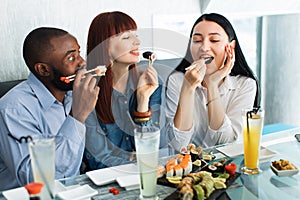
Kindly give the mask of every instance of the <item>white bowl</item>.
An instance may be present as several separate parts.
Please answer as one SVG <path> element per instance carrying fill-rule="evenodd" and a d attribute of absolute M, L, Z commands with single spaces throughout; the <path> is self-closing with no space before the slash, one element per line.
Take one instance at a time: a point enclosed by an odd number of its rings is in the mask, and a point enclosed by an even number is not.
<path fill-rule="evenodd" d="M 280 170 L 276 169 L 271 163 L 271 166 L 270 166 L 272 170 L 277 176 L 281 177 L 288 176 L 292 176 L 298 173 L 300 171 L 296 168 L 295 170 Z"/>

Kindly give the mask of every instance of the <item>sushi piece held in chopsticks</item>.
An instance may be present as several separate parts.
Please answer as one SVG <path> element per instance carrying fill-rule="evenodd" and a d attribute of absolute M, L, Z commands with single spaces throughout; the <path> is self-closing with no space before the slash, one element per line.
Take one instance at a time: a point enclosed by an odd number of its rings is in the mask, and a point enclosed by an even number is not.
<path fill-rule="evenodd" d="M 154 61 L 156 58 L 155 54 L 153 52 L 147 51 L 143 53 L 143 57 L 146 59 L 150 59 L 150 61 Z"/>
<path fill-rule="evenodd" d="M 143 53 L 143 56 L 144 58 L 149 60 L 149 66 L 150 64 L 151 62 L 151 66 L 156 58 L 156 56 L 153 52 L 147 51 Z"/>
<path fill-rule="evenodd" d="M 198 58 L 200 59 L 204 59 L 204 63 L 206 64 L 210 64 L 214 58 L 214 57 L 206 55 L 202 55 Z M 198 66 L 196 64 L 192 64 L 192 65 L 184 69 L 187 71 L 187 70 L 191 70 L 195 68 L 196 67 Z"/>
<path fill-rule="evenodd" d="M 91 76 L 105 76 L 106 70 L 107 70 L 106 66 L 102 65 L 100 65 L 93 69 L 89 70 L 84 73 L 85 75 L 90 73 L 91 74 L 93 75 Z M 75 80 L 76 74 L 73 75 L 65 77 L 60 77 L 60 80 L 66 83 L 70 83 L 70 82 Z M 85 76 L 82 77 L 85 78 Z"/>

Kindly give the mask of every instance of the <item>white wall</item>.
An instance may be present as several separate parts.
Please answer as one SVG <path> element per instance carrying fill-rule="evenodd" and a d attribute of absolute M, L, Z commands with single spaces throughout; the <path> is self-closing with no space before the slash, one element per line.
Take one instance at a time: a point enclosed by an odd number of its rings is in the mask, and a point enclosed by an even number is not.
<path fill-rule="evenodd" d="M 230 14 L 238 16 L 248 16 L 253 15 L 257 16 L 274 15 L 283 14 L 300 13 L 300 0 L 200 0 L 202 7 L 202 12 L 214 12 Z"/>
<path fill-rule="evenodd" d="M 264 49 L 263 53 L 264 57 L 262 65 L 263 67 L 263 75 L 262 77 L 263 83 L 264 107 L 266 111 L 265 122 L 266 124 L 273 123 L 283 123 L 300 126 L 300 122 L 299 118 L 300 108 L 299 104 L 300 100 L 300 95 L 299 91 L 300 85 L 300 75 L 299 60 L 300 50 L 299 46 L 300 42 L 300 14 L 292 14 L 290 15 L 284 15 L 268 16 L 264 18 L 264 36 L 263 40 Z"/>
<path fill-rule="evenodd" d="M 199 0 L 122 0 L 44 0 L 0 0 L 1 9 L 0 16 L 0 25 L 1 29 L 0 38 L 0 82 L 25 78 L 28 76 L 28 71 L 22 57 L 22 47 L 23 41 L 27 34 L 35 28 L 42 26 L 52 26 L 61 28 L 67 30 L 77 38 L 82 48 L 82 55 L 85 55 L 86 49 L 86 42 L 89 25 L 94 17 L 98 14 L 105 11 L 113 11 L 117 10 L 125 12 L 134 18 L 140 28 L 147 28 L 152 27 L 152 23 L 153 15 L 158 14 L 175 14 L 198 13 L 200 12 Z M 149 45 L 153 44 L 152 37 L 148 37 L 145 43 Z"/>

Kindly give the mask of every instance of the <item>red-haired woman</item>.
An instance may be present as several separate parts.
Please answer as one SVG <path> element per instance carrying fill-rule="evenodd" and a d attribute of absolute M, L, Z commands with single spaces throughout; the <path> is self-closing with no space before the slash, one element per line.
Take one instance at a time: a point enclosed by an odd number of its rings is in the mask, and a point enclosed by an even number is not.
<path fill-rule="evenodd" d="M 140 41 L 136 35 L 137 26 L 134 20 L 126 14 L 121 12 L 120 11 L 102 13 L 94 18 L 89 28 L 87 48 L 87 58 L 88 68 L 93 68 L 99 65 L 107 65 L 107 70 L 105 76 L 100 78 L 98 85 L 100 89 L 98 100 L 94 112 L 90 115 L 86 121 L 86 148 L 84 156 L 83 171 L 91 170 L 128 163 L 132 162 L 135 158 L 135 146 L 133 132 L 135 125 L 159 125 L 162 85 L 155 69 L 151 65 L 144 71 L 139 70 L 136 65 L 139 61 L 139 49 Z"/>

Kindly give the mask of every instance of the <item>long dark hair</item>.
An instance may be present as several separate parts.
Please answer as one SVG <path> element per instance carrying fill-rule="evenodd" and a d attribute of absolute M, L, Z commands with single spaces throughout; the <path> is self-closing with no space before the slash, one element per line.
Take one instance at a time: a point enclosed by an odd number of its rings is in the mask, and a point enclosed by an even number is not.
<path fill-rule="evenodd" d="M 136 30 L 137 26 L 135 22 L 131 17 L 124 13 L 117 11 L 112 12 L 108 12 L 102 13 L 96 16 L 93 20 L 89 28 L 87 47 L 87 60 L 88 68 L 92 68 L 99 65 L 106 65 L 107 67 L 106 75 L 100 79 L 98 84 L 101 88 L 99 93 L 98 100 L 96 106 L 96 111 L 99 118 L 103 123 L 114 123 L 114 119 L 113 114 L 111 109 L 111 105 L 113 74 L 111 70 L 111 66 L 109 52 L 109 38 L 120 33 L 130 30 Z M 129 67 L 130 73 L 132 73 L 134 81 L 137 75 L 136 65 L 134 64 Z"/>
<path fill-rule="evenodd" d="M 234 40 L 236 41 L 235 50 L 234 48 L 235 54 L 235 62 L 230 74 L 231 76 L 235 76 L 239 75 L 249 77 L 255 80 L 256 82 L 257 88 L 256 95 L 254 103 L 254 107 L 259 107 L 260 105 L 260 89 L 258 80 L 248 65 L 244 56 L 238 40 L 235 32 L 234 29 L 229 21 L 223 16 L 219 14 L 215 13 L 212 13 L 208 14 L 204 14 L 197 19 L 194 24 L 191 31 L 188 45 L 185 57 L 182 60 L 176 68 L 175 70 L 178 71 L 185 73 L 185 68 L 186 68 L 192 64 L 193 60 L 190 50 L 191 39 L 192 37 L 193 31 L 195 27 L 199 22 L 204 21 L 211 21 L 216 23 L 222 27 L 228 36 L 230 42 Z"/>

